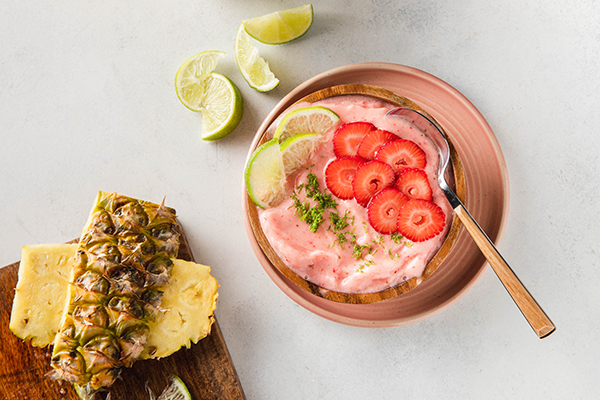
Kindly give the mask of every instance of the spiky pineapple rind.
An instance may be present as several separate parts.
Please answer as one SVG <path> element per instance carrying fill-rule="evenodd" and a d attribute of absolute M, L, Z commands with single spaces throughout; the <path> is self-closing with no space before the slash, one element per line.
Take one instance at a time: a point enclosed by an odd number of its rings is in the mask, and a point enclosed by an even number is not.
<path fill-rule="evenodd" d="M 146 343 L 148 328 L 146 324 L 154 318 L 154 309 L 160 306 L 160 300 L 147 301 L 146 294 L 167 284 L 171 273 L 172 263 L 169 259 L 178 256 L 179 238 L 174 210 L 155 204 L 112 193 L 99 192 L 79 242 L 71 273 L 68 300 L 54 344 L 52 357 L 53 377 L 96 389 L 110 386 L 118 376 L 122 367 L 129 367 L 138 359 Z"/>

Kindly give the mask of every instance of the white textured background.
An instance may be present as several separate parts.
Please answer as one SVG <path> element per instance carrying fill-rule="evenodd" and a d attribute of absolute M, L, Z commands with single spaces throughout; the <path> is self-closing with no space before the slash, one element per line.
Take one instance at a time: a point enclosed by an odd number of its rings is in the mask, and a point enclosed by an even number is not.
<path fill-rule="evenodd" d="M 238 73 L 233 54 L 234 37 L 241 20 L 303 4 L 293 0 L 269 1 L 243 0 L 163 1 L 5 0 L 0 3 L 0 266 L 17 261 L 23 244 L 67 241 L 78 236 L 98 188 L 156 201 L 167 195 L 167 203 L 177 209 L 197 260 L 211 266 L 221 286 L 217 315 L 248 399 L 345 399 L 374 398 L 442 399 L 590 399 L 599 397 L 600 305 L 598 169 L 600 146 L 600 5 L 595 1 L 460 0 L 452 1 L 315 0 L 315 22 L 306 37 L 283 46 L 258 46 L 282 84 L 267 95 L 252 91 Z M 404 327 L 372 330 L 343 326 L 315 316 L 291 301 L 270 281 L 255 258 L 246 237 L 241 214 L 241 179 L 247 151 L 256 129 L 272 107 L 296 85 L 330 68 L 366 61 L 392 62 L 419 68 L 448 82 L 471 100 L 491 125 L 503 150 L 510 174 L 511 210 L 500 250 L 558 327 L 556 334 L 539 341 L 490 270 L 460 302 L 430 319 Z M 209 48 L 229 52 L 217 69 L 238 84 L 246 103 L 240 128 L 223 140 L 210 144 L 199 140 L 199 116 L 186 110 L 176 98 L 172 82 L 179 66 L 190 56 Z"/>

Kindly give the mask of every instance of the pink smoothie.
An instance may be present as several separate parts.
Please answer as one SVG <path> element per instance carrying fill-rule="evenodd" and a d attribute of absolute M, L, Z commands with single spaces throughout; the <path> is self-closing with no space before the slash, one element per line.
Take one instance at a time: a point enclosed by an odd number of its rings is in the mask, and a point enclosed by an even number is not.
<path fill-rule="evenodd" d="M 346 230 L 345 238 L 354 237 L 356 246 L 349 243 L 339 243 L 339 235 L 332 230 L 328 211 L 324 215 L 325 220 L 315 233 L 309 231 L 309 226 L 297 216 L 291 194 L 299 184 L 307 182 L 307 176 L 311 173 L 317 177 L 321 191 L 326 191 L 324 172 L 328 163 L 335 158 L 332 141 L 337 126 L 328 131 L 326 140 L 316 150 L 304 168 L 288 177 L 289 196 L 279 206 L 259 211 L 261 226 L 272 247 L 287 266 L 299 276 L 326 289 L 348 293 L 373 293 L 392 287 L 414 277 L 420 277 L 429 261 L 441 246 L 450 226 L 452 209 L 435 179 L 438 165 L 438 154 L 420 130 L 403 119 L 395 117 L 383 117 L 392 106 L 371 98 L 359 96 L 343 96 L 323 100 L 313 104 L 326 107 L 334 111 L 340 118 L 339 124 L 356 121 L 365 121 L 374 124 L 377 128 L 389 131 L 404 139 L 412 140 L 425 151 L 427 159 L 426 171 L 433 194 L 433 201 L 444 211 L 446 222 L 443 232 L 428 241 L 414 243 L 409 240 L 378 233 L 369 224 L 367 210 L 354 200 L 340 200 L 334 196 L 339 217 L 347 214 L 354 218 L 348 218 L 351 223 Z M 306 199 L 304 191 L 298 191 L 298 197 L 303 203 Z M 272 135 L 280 117 L 268 131 Z M 357 255 L 357 246 L 363 247 Z M 295 107 L 303 107 L 309 104 L 300 104 Z"/>

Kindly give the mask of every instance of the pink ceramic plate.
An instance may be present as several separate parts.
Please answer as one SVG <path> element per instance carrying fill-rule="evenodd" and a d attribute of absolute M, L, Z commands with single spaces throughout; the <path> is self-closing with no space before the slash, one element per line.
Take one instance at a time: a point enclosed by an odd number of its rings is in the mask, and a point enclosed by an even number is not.
<path fill-rule="evenodd" d="M 504 232 L 509 206 L 508 175 L 503 155 L 493 132 L 483 117 L 471 102 L 455 89 L 443 81 L 425 72 L 401 65 L 385 63 L 363 63 L 337 68 L 319 75 L 300 85 L 281 100 L 263 122 L 250 148 L 250 155 L 260 139 L 260 135 L 278 116 L 297 100 L 312 92 L 331 86 L 355 83 L 374 85 L 390 90 L 415 102 L 434 117 L 446 131 L 457 149 L 465 170 L 467 198 L 465 202 L 466 206 L 491 239 L 498 245 Z M 310 294 L 297 287 L 280 273 L 269 261 L 254 238 L 248 217 L 248 206 L 245 186 L 242 195 L 246 230 L 253 249 L 263 268 L 276 285 L 293 300 L 311 312 L 336 322 L 363 327 L 386 327 L 403 325 L 421 320 L 441 311 L 462 297 L 474 284 L 484 271 L 486 262 L 480 251 L 463 229 L 452 251 L 432 276 L 414 289 L 396 298 L 378 303 L 357 305 L 333 302 Z"/>

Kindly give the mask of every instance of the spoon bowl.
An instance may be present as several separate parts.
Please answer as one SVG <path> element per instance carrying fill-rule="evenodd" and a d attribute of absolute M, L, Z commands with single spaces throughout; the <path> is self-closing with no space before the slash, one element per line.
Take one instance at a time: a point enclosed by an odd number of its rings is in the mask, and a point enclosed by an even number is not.
<path fill-rule="evenodd" d="M 398 117 L 403 118 L 421 130 L 437 150 L 440 157 L 437 176 L 440 188 L 442 189 L 454 211 L 485 257 L 539 338 L 547 337 L 555 331 L 554 325 L 522 283 L 501 255 L 493 243 L 472 216 L 459 198 L 452 190 L 445 179 L 450 159 L 450 147 L 441 127 L 423 113 L 407 107 L 397 107 L 389 111 L 386 116 Z"/>

